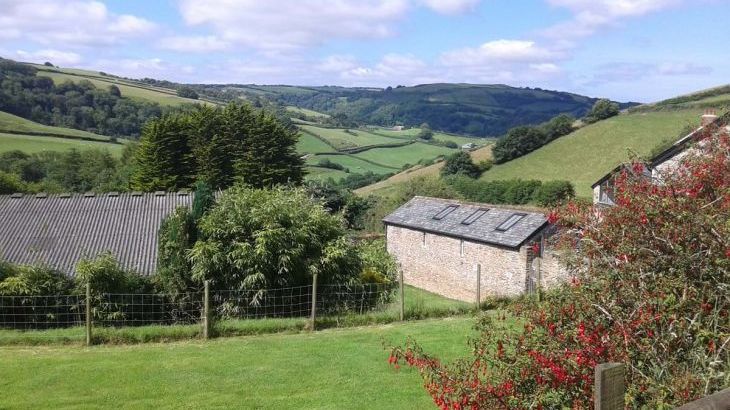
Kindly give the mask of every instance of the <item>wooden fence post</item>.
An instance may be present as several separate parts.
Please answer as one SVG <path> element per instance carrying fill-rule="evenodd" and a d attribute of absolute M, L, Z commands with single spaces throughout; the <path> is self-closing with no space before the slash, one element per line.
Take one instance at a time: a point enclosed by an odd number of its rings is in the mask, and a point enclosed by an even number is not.
<path fill-rule="evenodd" d="M 480 310 L 481 300 L 481 264 L 477 264 L 476 269 L 476 301 L 475 299 L 476 306 L 476 310 L 479 311 Z"/>
<path fill-rule="evenodd" d="M 399 292 L 400 306 L 399 317 L 400 321 L 404 320 L 405 307 L 404 292 L 404 279 L 403 270 L 399 268 Z"/>
<path fill-rule="evenodd" d="M 209 280 L 204 280 L 204 289 L 203 312 L 203 339 L 209 339 L 210 335 L 210 331 L 211 327 L 210 326 L 211 322 L 210 318 L 209 293 Z"/>
<path fill-rule="evenodd" d="M 90 283 L 86 284 L 85 316 L 86 338 L 86 345 L 89 346 L 92 344 L 92 321 L 91 298 L 91 292 Z"/>
<path fill-rule="evenodd" d="M 595 366 L 594 404 L 594 410 L 623 410 L 625 406 L 625 368 L 623 363 L 603 363 Z"/>
<path fill-rule="evenodd" d="M 317 274 L 315 273 L 313 274 L 312 291 L 312 300 L 311 311 L 310 326 L 310 330 L 314 331 L 315 329 L 316 310 L 317 294 Z"/>

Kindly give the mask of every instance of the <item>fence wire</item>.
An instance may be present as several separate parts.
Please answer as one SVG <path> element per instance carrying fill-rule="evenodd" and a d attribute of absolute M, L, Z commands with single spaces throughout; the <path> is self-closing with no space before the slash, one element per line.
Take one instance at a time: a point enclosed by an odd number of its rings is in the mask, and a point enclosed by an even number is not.
<path fill-rule="evenodd" d="M 201 322 L 204 306 L 204 291 L 180 294 L 96 294 L 90 298 L 91 315 L 94 326 L 115 327 L 154 325 L 192 324 Z M 305 286 L 250 290 L 212 290 L 209 294 L 209 307 L 211 314 L 216 320 L 237 319 L 286 318 L 310 317 L 312 307 L 312 285 Z M 56 295 L 52 296 L 0 296 L 0 329 L 39 330 L 80 326 L 85 325 L 86 296 L 82 295 Z M 355 284 L 351 285 L 321 285 L 317 287 L 316 316 L 333 316 L 349 314 L 363 314 L 377 309 L 389 302 L 392 295 L 391 289 L 385 285 L 371 284 Z"/>

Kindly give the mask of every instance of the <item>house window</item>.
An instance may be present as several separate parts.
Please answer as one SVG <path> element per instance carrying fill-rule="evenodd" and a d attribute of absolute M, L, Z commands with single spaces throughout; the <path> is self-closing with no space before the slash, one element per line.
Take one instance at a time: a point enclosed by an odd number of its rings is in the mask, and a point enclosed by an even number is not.
<path fill-rule="evenodd" d="M 449 205 L 443 209 L 435 215 L 433 217 L 434 220 L 441 220 L 455 210 L 458 206 L 459 205 Z"/>
<path fill-rule="evenodd" d="M 501 231 L 503 232 L 508 230 L 514 226 L 514 225 L 527 215 L 523 213 L 516 213 L 514 214 L 513 214 L 503 222 L 496 228 L 497 231 Z"/>
<path fill-rule="evenodd" d="M 422 232 L 422 247 L 426 248 L 426 233 L 424 232 Z"/>
<path fill-rule="evenodd" d="M 464 240 L 461 240 L 460 243 L 460 256 L 464 257 L 464 248 L 465 244 Z"/>
<path fill-rule="evenodd" d="M 461 224 L 465 225 L 469 225 L 475 222 L 489 210 L 485 208 L 481 208 L 475 211 L 462 221 Z"/>

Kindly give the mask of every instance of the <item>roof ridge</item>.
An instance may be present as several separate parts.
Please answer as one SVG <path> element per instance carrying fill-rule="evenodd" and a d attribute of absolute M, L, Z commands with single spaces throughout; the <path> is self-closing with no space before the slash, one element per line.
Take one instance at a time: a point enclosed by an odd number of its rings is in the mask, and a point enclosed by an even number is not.
<path fill-rule="evenodd" d="M 195 192 L 191 190 L 181 190 L 166 192 L 159 191 L 153 192 L 141 192 L 135 191 L 121 192 L 117 191 L 101 192 L 85 192 L 81 193 L 77 192 L 48 193 L 44 192 L 32 193 L 20 193 L 4 194 L 0 195 L 0 199 L 6 198 L 17 199 L 33 198 L 34 199 L 69 199 L 86 198 L 135 197 L 169 197 L 193 195 Z"/>
<path fill-rule="evenodd" d="M 433 197 L 427 196 L 417 195 L 410 199 L 412 200 L 418 198 L 422 199 L 439 201 L 445 203 L 453 203 L 461 205 L 467 205 L 481 207 L 487 207 L 491 209 L 498 209 L 518 211 L 523 211 L 544 214 L 548 212 L 548 209 L 535 206 L 525 205 L 501 204 L 494 204 L 482 202 L 475 202 L 464 200 Z"/>

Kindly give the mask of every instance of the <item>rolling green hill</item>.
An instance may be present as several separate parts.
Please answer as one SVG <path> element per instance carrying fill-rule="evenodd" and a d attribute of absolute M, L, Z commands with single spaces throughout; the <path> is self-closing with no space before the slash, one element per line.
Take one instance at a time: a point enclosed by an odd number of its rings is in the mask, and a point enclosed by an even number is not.
<path fill-rule="evenodd" d="M 96 148 L 101 149 L 108 149 L 114 156 L 120 156 L 123 149 L 123 145 L 99 141 L 93 141 L 53 137 L 31 135 L 11 134 L 0 132 L 0 152 L 5 152 L 15 150 L 23 151 L 27 153 L 31 153 L 47 151 L 66 151 L 73 148 L 78 149 Z"/>
<path fill-rule="evenodd" d="M 382 89 L 371 88 L 319 87 L 248 85 L 208 85 L 198 84 L 192 86 L 202 95 L 227 95 L 252 100 L 265 99 L 286 106 L 294 106 L 327 114 L 333 117 L 359 124 L 371 124 L 385 126 L 401 124 L 412 128 L 426 122 L 435 130 L 483 137 L 503 135 L 512 126 L 541 123 L 561 113 L 568 113 L 578 117 L 583 116 L 597 99 L 570 93 L 532 88 L 518 88 L 501 85 L 447 84 L 430 84 Z M 625 108 L 635 104 L 621 104 Z"/>
<path fill-rule="evenodd" d="M 30 135 L 55 136 L 65 138 L 106 141 L 110 141 L 110 137 L 96 134 L 81 130 L 43 125 L 11 114 L 0 111 L 0 132 Z"/>
<path fill-rule="evenodd" d="M 730 86 L 722 86 L 650 104 L 634 107 L 615 117 L 585 126 L 542 147 L 524 156 L 494 167 L 480 177 L 485 180 L 526 179 L 550 180 L 561 179 L 573 182 L 578 196 L 588 198 L 592 195 L 590 185 L 621 163 L 628 161 L 634 156 L 646 157 L 658 146 L 675 141 L 689 127 L 698 127 L 700 116 L 706 108 L 712 107 L 722 111 L 730 108 Z M 396 186 L 419 175 L 436 175 L 437 166 L 412 169 L 376 184 L 358 189 L 357 194 L 385 196 Z"/>

